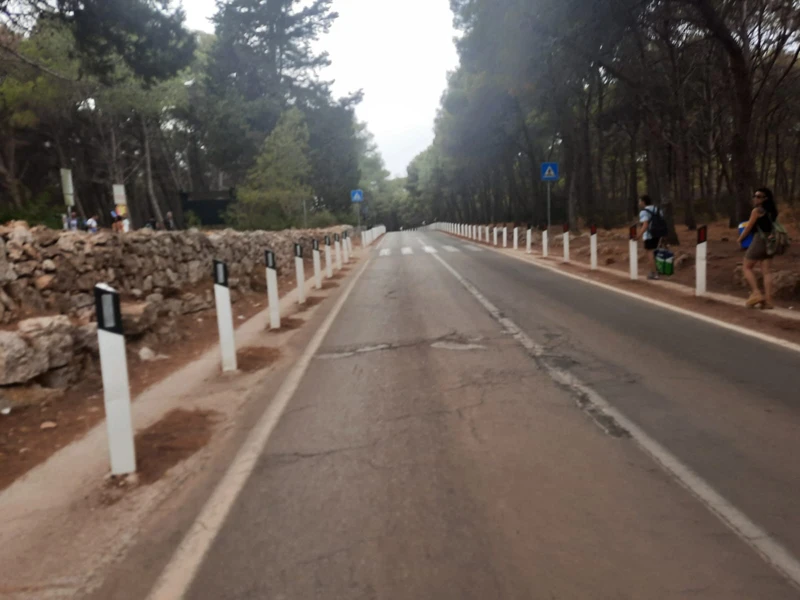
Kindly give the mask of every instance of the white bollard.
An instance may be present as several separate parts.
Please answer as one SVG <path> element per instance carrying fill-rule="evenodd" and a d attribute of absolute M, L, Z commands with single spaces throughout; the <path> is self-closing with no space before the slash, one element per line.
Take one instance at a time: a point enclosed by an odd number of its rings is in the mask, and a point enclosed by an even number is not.
<path fill-rule="evenodd" d="M 493 245 L 496 246 L 498 245 L 498 229 L 496 226 L 493 231 Z"/>
<path fill-rule="evenodd" d="M 508 240 L 508 228 L 504 226 L 502 234 L 503 248 L 507 248 Z"/>
<path fill-rule="evenodd" d="M 477 240 L 478 242 L 482 242 L 482 232 L 483 228 L 480 226 L 478 226 L 477 229 Z"/>
<path fill-rule="evenodd" d="M 295 261 L 298 297 L 298 304 L 302 305 L 306 303 L 305 288 L 305 276 L 302 246 L 299 244 L 295 244 Z"/>
<path fill-rule="evenodd" d="M 326 278 L 331 279 L 333 276 L 333 269 L 331 253 L 331 239 L 329 235 L 325 235 L 325 258 Z"/>
<path fill-rule="evenodd" d="M 598 246 L 597 225 L 591 226 L 590 247 L 590 267 L 593 271 L 598 269 Z"/>
<path fill-rule="evenodd" d="M 348 235 L 346 231 L 343 235 L 343 239 L 342 243 L 343 247 L 343 256 L 345 265 L 350 263 L 350 254 L 348 246 Z"/>
<path fill-rule="evenodd" d="M 696 252 L 696 296 L 704 296 L 707 292 L 707 261 L 708 255 L 707 230 L 707 226 L 703 226 L 698 229 L 698 240 Z"/>
<path fill-rule="evenodd" d="M 319 241 L 315 239 L 313 242 L 313 261 L 314 275 L 315 287 L 318 291 L 322 289 L 321 257 L 319 246 Z"/>
<path fill-rule="evenodd" d="M 215 300 L 219 333 L 222 365 L 223 372 L 230 372 L 238 369 L 234 333 L 233 316 L 228 279 L 228 270 L 225 262 L 214 260 L 214 282 Z"/>
<path fill-rule="evenodd" d="M 485 240 L 486 244 L 489 244 L 490 238 L 490 227 L 488 226 L 486 226 L 485 231 Z"/>
<path fill-rule="evenodd" d="M 335 248 L 335 258 L 336 270 L 338 271 L 342 269 L 342 256 L 340 236 L 339 234 L 335 234 L 334 238 L 335 242 L 334 246 Z"/>
<path fill-rule="evenodd" d="M 347 243 L 349 252 L 349 256 L 352 258 L 354 256 L 354 252 L 352 243 L 352 239 L 348 233 L 347 239 Z"/>
<path fill-rule="evenodd" d="M 270 317 L 270 325 L 271 329 L 276 330 L 280 329 L 281 325 L 278 282 L 275 253 L 271 251 L 266 251 L 266 270 L 267 284 L 268 302 Z"/>
<path fill-rule="evenodd" d="M 527 254 L 531 254 L 532 252 L 532 228 L 529 226 L 527 230 L 526 246 L 526 250 Z"/>
<path fill-rule="evenodd" d="M 95 300 L 97 316 L 99 348 L 111 469 L 112 475 L 124 475 L 136 472 L 136 463 L 126 348 L 122 323 L 119 293 L 105 283 L 95 286 Z"/>
<path fill-rule="evenodd" d="M 549 257 L 549 230 L 544 230 L 542 233 L 542 256 L 545 258 Z"/>
<path fill-rule="evenodd" d="M 518 250 L 519 235 L 519 228 L 515 227 L 513 231 L 513 248 L 514 250 Z"/>
<path fill-rule="evenodd" d="M 563 244 L 564 252 L 564 262 L 570 262 L 570 234 L 569 225 L 565 223 L 564 228 Z"/>
<path fill-rule="evenodd" d="M 632 281 L 638 280 L 638 241 L 637 243 L 638 232 L 636 226 L 632 226 L 630 230 L 629 252 L 630 262 L 630 277 Z"/>

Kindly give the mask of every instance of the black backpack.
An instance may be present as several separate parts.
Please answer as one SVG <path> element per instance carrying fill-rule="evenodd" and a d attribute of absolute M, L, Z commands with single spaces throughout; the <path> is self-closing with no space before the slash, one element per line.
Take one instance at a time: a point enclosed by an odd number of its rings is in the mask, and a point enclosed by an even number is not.
<path fill-rule="evenodd" d="M 650 222 L 649 231 L 653 239 L 664 238 L 668 236 L 668 228 L 667 223 L 658 207 L 651 207 L 654 209 L 647 208 L 645 209 L 652 217 Z"/>

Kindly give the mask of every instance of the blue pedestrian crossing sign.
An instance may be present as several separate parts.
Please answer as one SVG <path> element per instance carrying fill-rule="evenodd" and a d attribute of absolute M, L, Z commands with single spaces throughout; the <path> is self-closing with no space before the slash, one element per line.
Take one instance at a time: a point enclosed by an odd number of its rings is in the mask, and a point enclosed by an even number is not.
<path fill-rule="evenodd" d="M 541 168 L 541 177 L 542 181 L 547 182 L 552 182 L 559 181 L 559 163 L 542 163 Z"/>
<path fill-rule="evenodd" d="M 351 201 L 354 203 L 363 203 L 364 201 L 364 192 L 361 190 L 355 190 L 351 191 Z"/>

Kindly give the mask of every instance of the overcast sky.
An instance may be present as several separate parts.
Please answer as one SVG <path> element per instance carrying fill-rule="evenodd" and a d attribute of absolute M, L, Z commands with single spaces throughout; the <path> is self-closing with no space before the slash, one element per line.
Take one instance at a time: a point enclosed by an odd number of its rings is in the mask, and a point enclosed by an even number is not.
<path fill-rule="evenodd" d="M 334 64 L 323 76 L 335 80 L 334 92 L 339 97 L 363 88 L 366 97 L 358 110 L 359 119 L 367 122 L 370 130 L 375 136 L 387 166 L 393 175 L 405 176 L 408 163 L 432 142 L 434 120 L 441 96 L 445 89 L 447 72 L 457 67 L 458 57 L 453 42 L 455 34 L 448 0 L 334 0 L 333 7 L 340 15 L 331 32 L 321 40 L 320 47 L 328 51 Z M 213 26 L 206 20 L 215 13 L 215 0 L 183 0 L 190 28 L 213 32 Z"/>

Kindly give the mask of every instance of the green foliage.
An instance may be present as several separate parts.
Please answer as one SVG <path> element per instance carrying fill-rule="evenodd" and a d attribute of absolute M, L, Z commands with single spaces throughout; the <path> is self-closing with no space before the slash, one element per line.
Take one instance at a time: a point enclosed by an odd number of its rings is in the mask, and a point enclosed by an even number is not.
<path fill-rule="evenodd" d="M 275 229 L 302 222 L 303 203 L 311 203 L 313 193 L 308 183 L 311 172 L 309 157 L 309 131 L 303 114 L 298 108 L 291 108 L 283 114 L 274 130 L 266 140 L 253 168 L 250 172 L 244 187 L 239 191 L 239 202 L 233 210 L 232 224 L 243 229 Z"/>
<path fill-rule="evenodd" d="M 202 227 L 202 221 L 198 215 L 194 211 L 188 210 L 184 215 L 185 223 L 187 228 L 198 228 L 198 229 Z"/>
<path fill-rule="evenodd" d="M 310 216 L 308 222 L 309 228 L 328 228 L 340 224 L 340 220 L 330 212 L 323 210 L 324 211 L 317 212 Z"/>
<path fill-rule="evenodd" d="M 62 226 L 62 213 L 66 212 L 62 197 L 55 192 L 44 192 L 27 200 L 22 208 L 16 208 L 9 206 L 3 206 L 0 210 L 0 224 L 14 220 L 26 221 L 30 226 L 42 225 L 59 230 Z"/>

